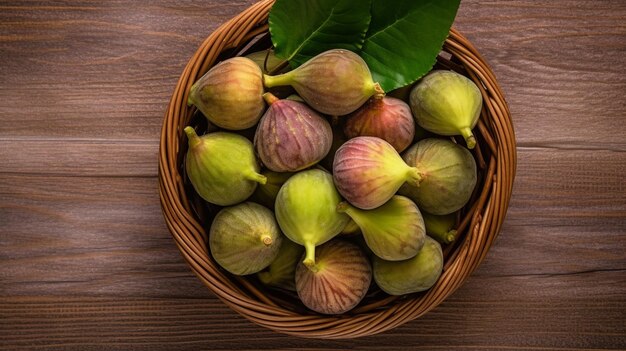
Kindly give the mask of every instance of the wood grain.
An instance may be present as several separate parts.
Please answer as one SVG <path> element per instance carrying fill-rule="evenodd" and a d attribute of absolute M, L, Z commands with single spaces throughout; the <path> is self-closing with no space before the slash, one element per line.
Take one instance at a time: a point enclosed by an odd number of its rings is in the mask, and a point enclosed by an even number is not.
<path fill-rule="evenodd" d="M 293 349 L 368 350 L 573 350 L 626 349 L 626 178 L 626 131 L 621 125 L 626 115 L 626 79 L 622 65 L 626 51 L 626 4 L 622 1 L 463 1 L 455 25 L 469 37 L 493 66 L 511 106 L 518 139 L 518 171 L 509 213 L 499 238 L 482 265 L 460 290 L 427 316 L 382 335 L 350 341 L 321 341 L 293 338 L 260 328 L 231 311 L 198 281 L 183 261 L 163 223 L 158 200 L 156 162 L 160 124 L 170 93 L 188 58 L 207 34 L 254 1 L 172 0 L 141 3 L 124 0 L 106 1 L 3 1 L 0 5 L 0 264 L 0 349 L 101 350 Z"/>

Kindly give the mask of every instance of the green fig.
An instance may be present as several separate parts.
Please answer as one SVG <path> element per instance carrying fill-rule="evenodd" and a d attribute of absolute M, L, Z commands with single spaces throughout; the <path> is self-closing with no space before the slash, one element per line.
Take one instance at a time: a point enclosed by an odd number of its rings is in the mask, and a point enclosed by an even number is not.
<path fill-rule="evenodd" d="M 209 236 L 209 245 L 211 253 L 217 263 L 232 274 L 241 275 L 256 273 L 267 267 L 277 257 L 283 238 L 272 212 L 266 208 L 258 204 L 250 202 L 246 202 L 222 209 L 215 217 L 211 226 Z"/>
<path fill-rule="evenodd" d="M 253 52 L 244 56 L 251 60 L 261 69 L 264 74 L 271 72 L 278 67 L 284 64 L 285 61 L 275 56 L 274 50 L 263 50 L 261 51 Z"/>
<path fill-rule="evenodd" d="M 340 233 L 340 235 L 348 237 L 348 236 L 352 236 L 357 234 L 360 233 L 360 228 L 356 222 L 354 220 L 350 219 L 350 220 L 344 228 Z M 338 206 L 342 205 L 340 203 Z"/>
<path fill-rule="evenodd" d="M 259 184 L 250 199 L 250 200 L 258 203 L 268 208 L 273 209 L 274 207 L 276 198 L 279 191 L 282 186 L 294 173 L 282 172 L 276 172 L 269 170 L 261 170 L 261 175 L 265 176 L 267 180 L 265 184 Z"/>
<path fill-rule="evenodd" d="M 401 187 L 399 193 L 410 198 L 423 210 L 432 214 L 443 215 L 454 212 L 462 208 L 469 200 L 477 181 L 477 172 L 475 160 L 469 151 L 465 148 L 449 140 L 430 138 L 418 142 L 403 153 L 403 159 L 408 165 L 418 168 L 422 178 L 419 185 L 406 184 Z"/>
<path fill-rule="evenodd" d="M 282 243 L 279 252 L 277 256 L 268 267 L 267 269 L 257 273 L 257 276 L 263 284 L 288 290 L 295 291 L 295 273 L 296 267 L 300 260 L 304 252 L 303 247 L 285 238 Z"/>
<path fill-rule="evenodd" d="M 269 88 L 276 86 L 291 85 L 306 102 L 316 110 L 322 113 L 336 116 L 349 114 L 365 103 L 371 96 L 385 94 L 379 84 L 373 81 L 369 68 L 363 59 L 351 51 L 340 49 L 332 49 L 317 55 L 296 69 L 277 76 L 264 75 L 264 85 Z"/>
<path fill-rule="evenodd" d="M 456 212 L 446 215 L 435 215 L 425 212 L 422 213 L 425 225 L 426 231 L 428 235 L 442 244 L 451 244 L 455 239 L 457 232 L 454 228 L 456 228 Z"/>
<path fill-rule="evenodd" d="M 297 173 L 290 178 L 281 188 L 276 199 L 275 208 L 277 220 L 284 234 L 293 241 L 305 247 L 306 253 L 303 263 L 310 268 L 315 265 L 315 247 L 328 241 L 341 232 L 349 221 L 349 217 L 335 210 L 341 200 L 340 196 L 334 186 L 332 176 L 323 170 L 312 169 Z"/>
<path fill-rule="evenodd" d="M 419 183 L 421 176 L 417 168 L 407 165 L 394 148 L 387 142 L 377 137 L 361 136 L 349 140 L 337 150 L 333 165 L 333 175 L 336 187 L 342 196 L 351 204 L 362 209 L 372 209 L 380 206 L 387 202 L 406 181 L 415 185 Z"/>
<path fill-rule="evenodd" d="M 265 108 L 265 103 L 262 97 L 263 92 L 262 73 L 258 66 L 251 60 L 244 57 L 235 57 L 221 62 L 212 68 L 191 86 L 188 99 L 188 105 L 195 105 L 210 122 L 222 128 L 232 130 L 240 130 L 252 127 L 260 120 Z"/>
<path fill-rule="evenodd" d="M 254 142 L 258 155 L 265 167 L 277 172 L 294 172 L 311 166 L 323 159 L 330 150 L 332 142 L 332 132 L 330 124 L 316 112 L 303 103 L 286 99 L 281 100 L 267 92 L 264 97 L 270 106 L 260 121 L 255 134 Z"/>
<path fill-rule="evenodd" d="M 258 173 L 260 169 L 255 157 L 252 143 L 244 137 L 236 134 L 225 132 L 212 133 L 199 137 L 193 128 L 188 126 L 184 130 L 188 138 L 189 147 L 186 158 L 186 172 L 197 193 L 208 202 L 222 206 L 234 205 L 247 199 L 254 191 L 258 183 L 265 184 L 266 177 Z"/>
<path fill-rule="evenodd" d="M 463 135 L 468 148 L 474 148 L 476 141 L 471 129 L 476 126 L 482 107 L 482 96 L 478 87 L 468 78 L 453 71 L 435 70 L 428 74 L 417 83 L 410 94 L 410 106 L 418 125 L 431 132 L 444 136 Z"/>
<path fill-rule="evenodd" d="M 333 240 L 319 247 L 315 255 L 315 266 L 309 267 L 302 263 L 297 265 L 295 280 L 297 293 L 304 305 L 318 313 L 329 314 L 339 314 L 347 312 L 356 306 L 365 296 L 370 286 L 372 278 L 371 266 L 365 254 L 357 245 L 342 240 Z"/>
<path fill-rule="evenodd" d="M 430 289 L 436 282 L 442 273 L 443 265 L 443 254 L 440 244 L 430 237 L 426 237 L 423 248 L 414 257 L 407 260 L 399 261 L 386 261 L 375 256 L 373 260 L 373 274 L 376 284 L 385 292 L 391 295 L 400 295 L 424 291 Z"/>
<path fill-rule="evenodd" d="M 394 195 L 391 199 L 381 206 L 371 210 L 361 210 L 345 202 L 339 204 L 337 210 L 348 215 L 357 223 L 368 246 L 375 255 L 383 259 L 391 261 L 398 261 L 408 259 L 416 255 L 424 244 L 426 233 L 421 213 L 413 201 L 403 196 Z"/>

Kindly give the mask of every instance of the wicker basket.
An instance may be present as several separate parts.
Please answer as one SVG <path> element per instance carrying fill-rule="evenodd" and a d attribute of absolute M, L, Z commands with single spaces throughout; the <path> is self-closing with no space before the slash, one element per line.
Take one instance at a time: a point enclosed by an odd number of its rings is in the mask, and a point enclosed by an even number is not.
<path fill-rule="evenodd" d="M 476 130 L 477 146 L 473 151 L 479 170 L 479 181 L 474 195 L 459 217 L 458 237 L 455 244 L 444 248 L 445 260 L 444 272 L 434 287 L 426 292 L 402 297 L 391 297 L 374 288 L 355 310 L 341 316 L 318 315 L 303 308 L 295 295 L 265 288 L 252 278 L 234 277 L 218 267 L 207 250 L 207 230 L 215 210 L 198 198 L 186 178 L 183 165 L 187 142 L 182 129 L 189 124 L 202 128 L 203 119 L 186 105 L 189 87 L 217 61 L 249 50 L 269 47 L 267 17 L 274 0 L 264 0 L 252 6 L 219 28 L 206 39 L 188 63 L 178 82 L 165 115 L 160 140 L 159 177 L 160 197 L 165 220 L 177 246 L 192 269 L 204 284 L 231 308 L 255 323 L 280 332 L 303 337 L 324 338 L 351 338 L 376 334 L 393 328 L 419 317 L 435 307 L 460 287 L 482 261 L 501 228 L 509 202 L 516 166 L 516 152 L 514 134 L 508 107 L 492 71 L 469 41 L 453 28 L 444 46 L 445 55 L 440 55 L 438 64 L 458 71 L 468 76 L 480 87 L 484 100 L 484 107 Z"/>

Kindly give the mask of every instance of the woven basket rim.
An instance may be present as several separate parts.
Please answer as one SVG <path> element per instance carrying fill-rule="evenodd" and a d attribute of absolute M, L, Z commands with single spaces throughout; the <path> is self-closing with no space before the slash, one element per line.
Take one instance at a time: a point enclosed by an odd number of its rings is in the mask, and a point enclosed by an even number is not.
<path fill-rule="evenodd" d="M 364 307 L 358 307 L 348 315 L 336 316 L 300 314 L 280 306 L 274 299 L 266 295 L 245 278 L 229 276 L 213 262 L 208 252 L 206 232 L 196 218 L 185 189 L 184 178 L 179 169 L 183 159 L 181 143 L 185 141 L 182 131 L 189 121 L 193 110 L 186 105 L 188 91 L 192 83 L 209 69 L 224 51 L 234 52 L 259 35 L 267 32 L 267 17 L 274 0 L 261 0 L 225 23 L 208 36 L 189 61 L 179 79 L 165 114 L 160 138 L 158 179 L 161 204 L 166 224 L 184 258 L 198 278 L 221 300 L 241 315 L 258 324 L 283 333 L 304 337 L 339 339 L 373 335 L 396 327 L 421 316 L 434 308 L 460 287 L 482 261 L 500 231 L 510 199 L 516 168 L 515 136 L 509 109 L 495 76 L 489 66 L 476 49 L 466 38 L 453 28 L 444 45 L 444 51 L 450 53 L 454 61 L 447 62 L 464 71 L 479 87 L 483 96 L 483 110 L 475 131 L 479 142 L 473 153 L 482 172 L 484 184 L 458 228 L 465 233 L 462 240 L 448 256 L 443 274 L 435 285 L 425 293 L 411 295 L 405 298 L 388 297 Z"/>

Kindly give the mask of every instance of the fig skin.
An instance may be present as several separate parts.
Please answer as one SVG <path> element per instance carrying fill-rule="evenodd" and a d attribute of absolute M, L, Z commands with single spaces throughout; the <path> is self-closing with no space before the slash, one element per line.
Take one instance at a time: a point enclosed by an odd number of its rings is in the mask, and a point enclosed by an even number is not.
<path fill-rule="evenodd" d="M 284 74 L 274 76 L 264 75 L 264 85 L 268 88 L 285 85 L 291 85 L 296 91 L 311 107 L 322 113 L 335 116 L 345 115 L 354 111 L 372 96 L 385 94 L 379 84 L 373 81 L 370 70 L 364 60 L 356 54 L 350 51 L 342 49 L 333 49 L 319 54 L 297 68 Z"/>
<path fill-rule="evenodd" d="M 456 212 L 446 215 L 434 215 L 426 212 L 422 212 L 427 235 L 436 240 L 442 244 L 451 244 L 455 239 L 457 234 L 456 225 L 456 220 L 457 216 Z"/>
<path fill-rule="evenodd" d="M 345 202 L 339 204 L 337 210 L 350 216 L 359 227 L 368 246 L 375 255 L 385 260 L 394 261 L 405 260 L 415 256 L 423 246 L 426 234 L 424 222 L 421 214 L 414 202 L 405 196 L 394 195 L 391 199 L 381 206 L 371 210 L 362 210 L 352 206 Z"/>
<path fill-rule="evenodd" d="M 234 206 L 224 208 L 216 215 L 211 226 L 209 236 L 209 244 L 212 256 L 220 266 L 233 274 L 240 275 L 245 275 L 258 272 L 267 267 L 277 257 L 283 238 L 272 212 L 266 208 L 258 204 L 250 202 L 245 202 Z"/>
<path fill-rule="evenodd" d="M 304 248 L 288 239 L 283 239 L 279 252 L 277 256 L 268 267 L 268 269 L 257 273 L 257 276 L 262 283 L 266 285 L 280 288 L 292 291 L 296 291 L 295 282 L 295 273 L 296 267 L 300 260 L 304 252 Z"/>
<path fill-rule="evenodd" d="M 303 262 L 308 267 L 313 267 L 315 263 L 315 247 L 328 241 L 340 233 L 348 223 L 349 217 L 345 214 L 336 212 L 336 208 L 341 199 L 333 183 L 332 176 L 328 173 L 319 169 L 313 169 L 295 173 L 281 188 L 278 194 L 275 205 L 276 217 L 282 232 L 291 240 L 305 247 L 305 256 Z"/>
<path fill-rule="evenodd" d="M 262 71 L 262 73 L 267 74 L 273 71 L 285 63 L 285 61 L 275 56 L 274 50 L 266 50 L 261 51 L 253 52 L 244 56 L 253 61 Z"/>
<path fill-rule="evenodd" d="M 439 70 L 434 70 L 419 81 L 412 90 L 410 96 L 410 103 L 411 109 L 418 125 L 429 131 L 439 135 L 450 136 L 459 135 L 463 136 L 469 149 L 474 149 L 476 141 L 472 131 L 478 121 L 482 107 L 482 96 L 478 87 L 468 78 L 453 71 Z"/>
<path fill-rule="evenodd" d="M 423 248 L 418 252 L 416 256 L 407 260 L 399 261 L 386 261 L 374 256 L 373 261 L 373 274 L 376 284 L 386 293 L 392 295 L 400 295 L 424 291 L 429 289 L 436 283 L 442 272 L 443 268 L 443 256 L 441 245 L 433 239 L 427 236 Z"/>
<path fill-rule="evenodd" d="M 264 96 L 270 106 L 260 121 L 255 134 L 254 143 L 261 162 L 270 170 L 278 172 L 294 172 L 312 166 L 324 158 L 330 150 L 332 142 L 332 130 L 330 124 L 316 112 L 304 104 L 296 101 L 286 99 L 280 100 L 271 94 L 267 92 Z"/>
<path fill-rule="evenodd" d="M 225 132 L 217 132 L 204 135 L 200 138 L 192 127 L 186 127 L 184 130 L 188 138 L 189 148 L 185 159 L 186 172 L 197 193 L 205 200 L 211 203 L 222 206 L 230 206 L 246 200 L 254 191 L 258 183 L 265 184 L 266 177 L 258 173 L 260 169 L 255 157 L 252 143 L 244 137 L 233 133 Z"/>
<path fill-rule="evenodd" d="M 380 206 L 387 202 L 405 182 L 417 185 L 421 179 L 421 175 L 417 168 L 407 165 L 393 147 L 387 142 L 377 137 L 361 136 L 349 140 L 337 150 L 333 165 L 333 174 L 335 185 L 342 196 L 351 204 L 361 209 L 372 209 Z"/>
<path fill-rule="evenodd" d="M 262 97 L 264 91 L 262 73 L 261 69 L 251 60 L 244 57 L 234 57 L 221 62 L 212 68 L 191 86 L 187 103 L 196 106 L 210 122 L 222 128 L 230 130 L 242 130 L 254 126 L 260 119 L 265 109 L 265 103 Z"/>
<path fill-rule="evenodd" d="M 316 253 L 316 264 L 312 267 L 308 267 L 301 263 L 296 267 L 296 290 L 302 302 L 311 310 L 324 314 L 339 314 L 347 312 L 356 306 L 365 296 L 370 286 L 372 278 L 371 266 L 365 254 L 357 245 L 341 240 L 333 240 L 319 247 Z"/>
<path fill-rule="evenodd" d="M 404 101 L 386 96 L 382 98 L 370 98 L 362 107 L 348 116 L 344 128 L 344 134 L 349 138 L 353 138 L 359 136 L 373 136 L 378 137 L 390 143 L 398 152 L 402 152 L 412 143 L 415 133 L 415 123 L 409 106 Z"/>
<path fill-rule="evenodd" d="M 417 187 L 407 183 L 400 188 L 399 193 L 412 199 L 421 210 L 437 215 L 446 215 L 461 209 L 469 200 L 477 182 L 477 173 L 475 160 L 469 151 L 465 148 L 448 140 L 443 139 L 429 138 L 416 143 L 403 153 L 403 158 L 406 163 L 417 168 L 422 176 L 422 180 Z"/>

